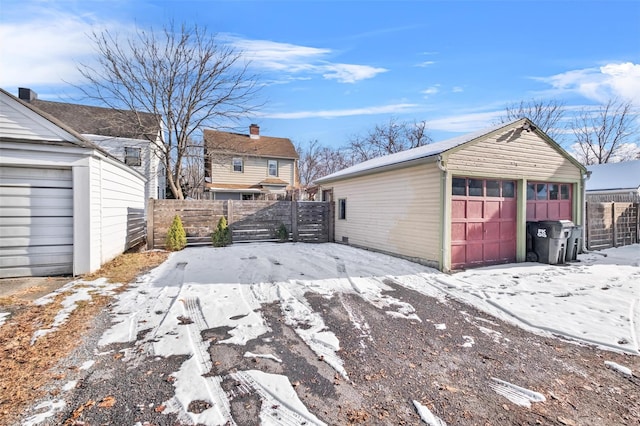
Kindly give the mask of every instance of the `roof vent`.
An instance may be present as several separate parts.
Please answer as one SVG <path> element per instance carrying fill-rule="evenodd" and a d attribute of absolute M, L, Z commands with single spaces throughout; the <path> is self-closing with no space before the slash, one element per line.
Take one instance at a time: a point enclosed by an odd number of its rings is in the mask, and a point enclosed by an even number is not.
<path fill-rule="evenodd" d="M 259 139 L 260 137 L 259 131 L 260 127 L 256 124 L 252 124 L 249 126 L 250 134 L 250 138 L 253 139 Z"/>
<path fill-rule="evenodd" d="M 37 99 L 37 93 L 34 91 L 28 88 L 19 88 L 18 91 L 18 95 L 19 99 L 24 100 L 22 101 L 30 102 Z"/>

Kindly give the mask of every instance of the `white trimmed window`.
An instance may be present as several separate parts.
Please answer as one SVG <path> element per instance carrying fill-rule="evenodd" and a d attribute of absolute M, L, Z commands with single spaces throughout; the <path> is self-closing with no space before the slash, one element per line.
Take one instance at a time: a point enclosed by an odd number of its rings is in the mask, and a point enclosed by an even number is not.
<path fill-rule="evenodd" d="M 232 163 L 232 168 L 234 172 L 238 172 L 242 173 L 243 171 L 243 162 L 242 158 L 233 158 Z"/>
<path fill-rule="evenodd" d="M 125 147 L 125 164 L 129 166 L 141 166 L 141 148 L 137 147 Z"/>
<path fill-rule="evenodd" d="M 276 160 L 268 160 L 268 175 L 270 176 L 277 177 L 278 175 L 278 161 Z"/>

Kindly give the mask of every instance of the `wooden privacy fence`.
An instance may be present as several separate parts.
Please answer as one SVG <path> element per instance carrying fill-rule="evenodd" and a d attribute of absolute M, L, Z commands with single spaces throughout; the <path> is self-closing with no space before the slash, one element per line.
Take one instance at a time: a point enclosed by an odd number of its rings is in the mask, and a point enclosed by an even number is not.
<path fill-rule="evenodd" d="M 633 244 L 638 242 L 640 222 L 638 212 L 638 203 L 626 202 L 588 202 L 586 206 L 586 220 L 587 226 L 586 233 L 587 249 L 596 250 L 627 245 Z"/>
<path fill-rule="evenodd" d="M 144 243 L 146 235 L 146 222 L 144 209 L 127 208 L 127 236 L 125 246 L 125 250 L 128 250 Z"/>
<path fill-rule="evenodd" d="M 231 230 L 233 242 L 278 241 L 277 230 L 283 223 L 289 234 L 289 241 L 312 242 L 330 242 L 332 209 L 330 202 L 270 201 L 242 201 L 232 200 L 224 201 L 202 200 L 156 200 L 150 199 L 147 214 L 147 238 L 148 248 L 164 248 L 167 232 L 175 215 L 180 216 L 187 235 L 187 245 L 211 245 L 211 235 L 222 216 L 226 217 Z"/>

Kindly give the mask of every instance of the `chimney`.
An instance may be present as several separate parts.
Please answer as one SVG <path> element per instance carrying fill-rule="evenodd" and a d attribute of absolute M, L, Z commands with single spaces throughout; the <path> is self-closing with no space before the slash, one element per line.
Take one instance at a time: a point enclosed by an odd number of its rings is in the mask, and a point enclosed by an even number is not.
<path fill-rule="evenodd" d="M 250 134 L 250 138 L 253 139 L 258 139 L 260 138 L 259 131 L 260 127 L 256 124 L 252 124 L 249 126 Z"/>
<path fill-rule="evenodd" d="M 18 91 L 19 91 L 18 95 L 19 99 L 24 100 L 22 101 L 30 102 L 37 99 L 37 93 L 34 91 L 28 88 L 19 88 Z"/>

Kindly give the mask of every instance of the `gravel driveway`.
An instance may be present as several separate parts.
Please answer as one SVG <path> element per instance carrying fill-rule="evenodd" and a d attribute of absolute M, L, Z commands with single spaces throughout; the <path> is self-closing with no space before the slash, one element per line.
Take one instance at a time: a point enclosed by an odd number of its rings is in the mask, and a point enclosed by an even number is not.
<path fill-rule="evenodd" d="M 25 413 L 20 424 L 75 425 L 127 424 L 132 425 L 234 424 L 241 425 L 363 424 L 502 425 L 507 424 L 638 425 L 640 417 L 640 378 L 615 366 L 628 366 L 636 375 L 640 368 L 638 357 L 532 334 L 442 295 L 412 290 L 405 284 L 438 273 L 407 261 L 339 245 L 264 244 L 187 250 L 172 256 L 165 264 L 129 287 L 90 327 L 83 343 L 59 368 L 59 379 L 50 386 L 48 398 Z"/>

